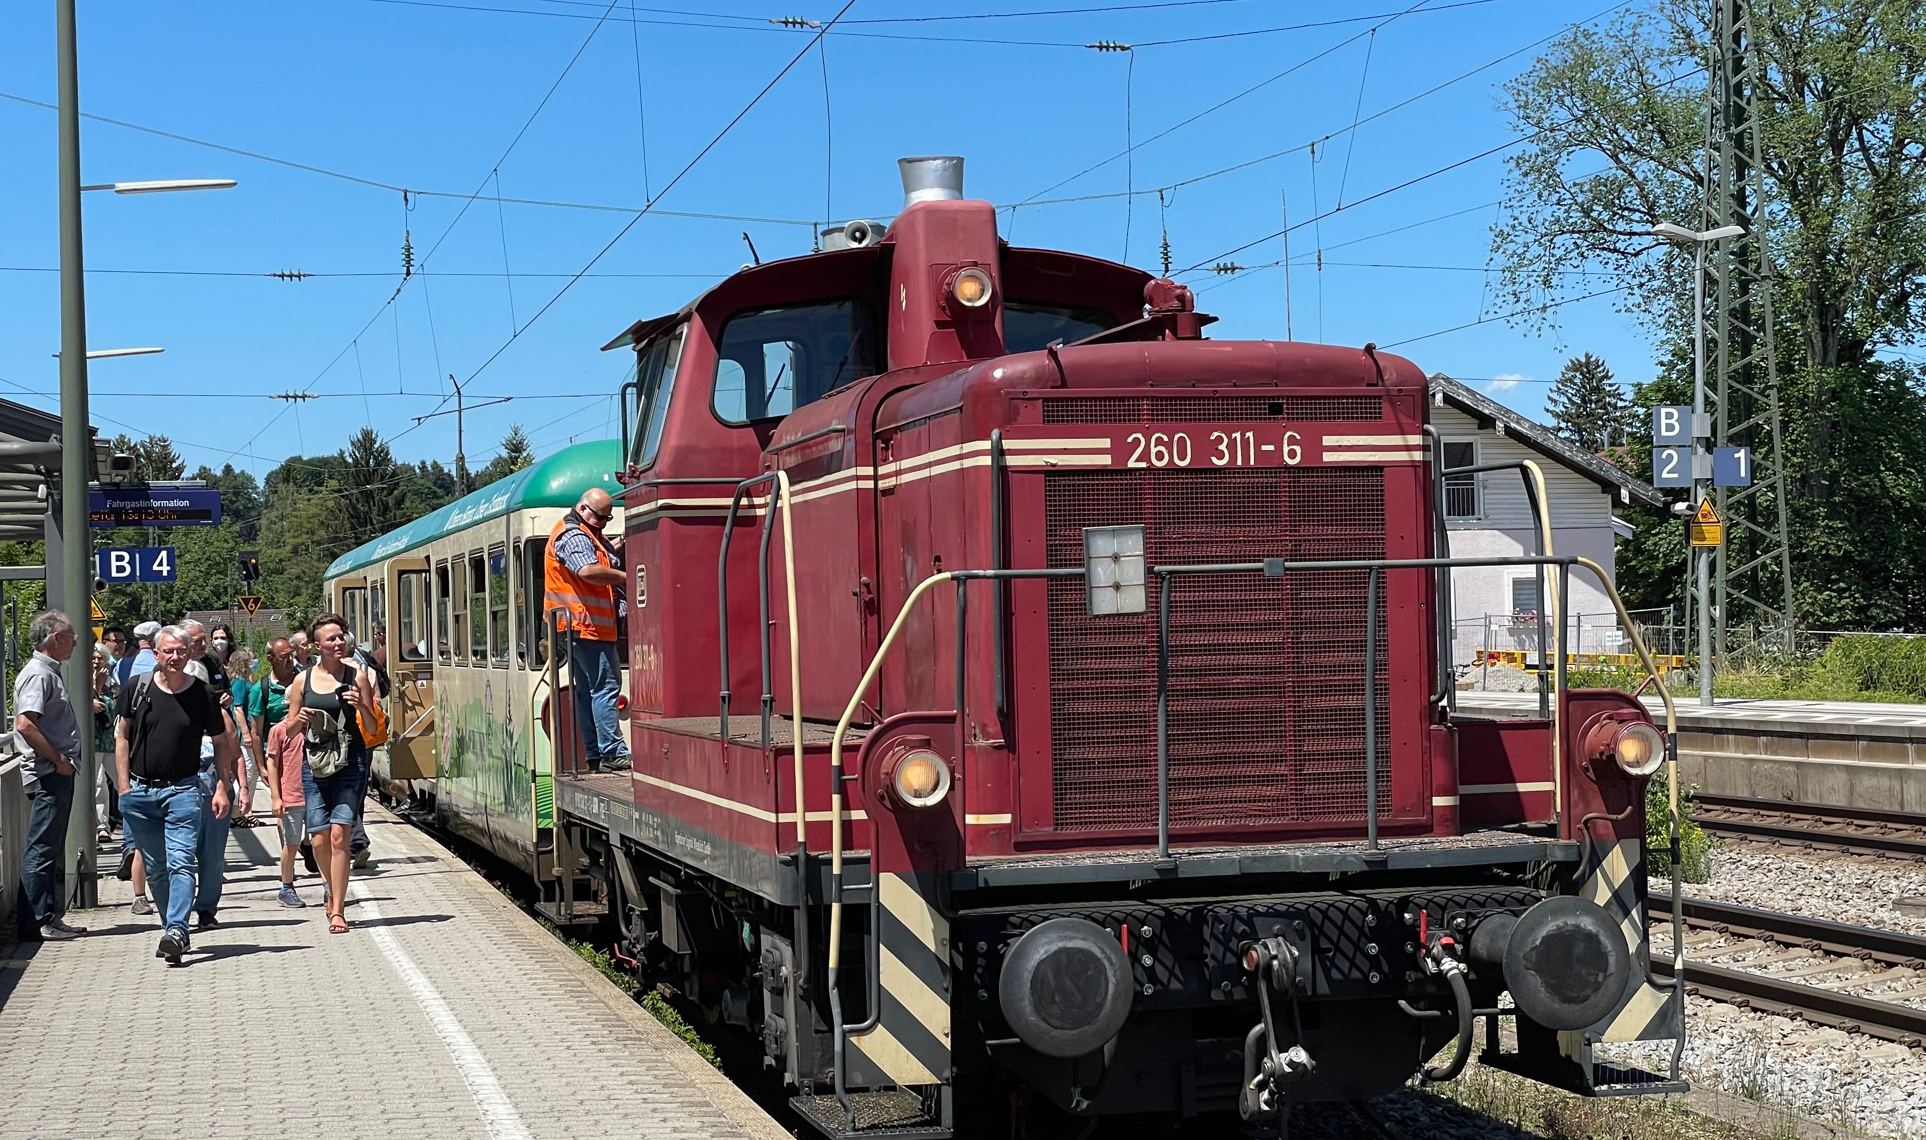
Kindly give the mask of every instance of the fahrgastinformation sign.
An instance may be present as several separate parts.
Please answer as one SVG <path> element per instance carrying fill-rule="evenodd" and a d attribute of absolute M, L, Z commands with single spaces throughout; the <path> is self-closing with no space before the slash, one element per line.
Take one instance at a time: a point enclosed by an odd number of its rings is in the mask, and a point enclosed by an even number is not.
<path fill-rule="evenodd" d="M 221 492 L 217 489 L 131 485 L 123 487 L 96 488 L 89 491 L 89 505 L 91 524 L 96 527 L 218 525 L 222 516 Z"/>

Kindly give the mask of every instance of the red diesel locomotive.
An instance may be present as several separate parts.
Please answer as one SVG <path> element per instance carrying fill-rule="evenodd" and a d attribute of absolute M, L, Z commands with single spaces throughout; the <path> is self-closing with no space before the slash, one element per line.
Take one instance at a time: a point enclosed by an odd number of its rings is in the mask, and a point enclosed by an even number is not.
<path fill-rule="evenodd" d="M 1207 338 L 1189 289 L 1120 264 L 1002 242 L 991 205 L 961 196 L 961 159 L 904 159 L 905 207 L 888 229 L 852 222 L 812 254 L 743 269 L 674 314 L 636 323 L 608 346 L 638 354 L 623 400 L 632 772 L 556 779 L 556 830 L 540 843 L 546 907 L 564 920 L 609 913 L 638 968 L 673 981 L 714 1019 L 758 1036 L 803 1114 L 827 1134 L 950 1135 L 962 1103 L 1001 1118 L 1233 1112 L 1261 1121 L 1299 1100 L 1356 1099 L 1461 1070 L 1485 1018 L 1484 1061 L 1588 1094 L 1679 1089 L 1676 1070 L 1662 1078 L 1593 1058 L 1600 1041 L 1681 1040 L 1683 991 L 1648 959 L 1644 787 L 1674 746 L 1628 694 L 1552 686 L 1540 718 L 1496 723 L 1454 715 L 1447 633 L 1449 561 L 1425 377 L 1408 359 L 1364 349 Z M 1510 562 L 1540 567 L 1551 599 L 1582 560 L 1544 552 Z"/>

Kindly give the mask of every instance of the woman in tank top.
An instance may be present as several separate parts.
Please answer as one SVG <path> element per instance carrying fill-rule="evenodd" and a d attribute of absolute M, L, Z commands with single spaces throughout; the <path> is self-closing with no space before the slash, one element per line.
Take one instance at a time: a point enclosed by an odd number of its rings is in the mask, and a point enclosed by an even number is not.
<path fill-rule="evenodd" d="M 326 884 L 327 914 L 331 934 L 348 932 L 344 911 L 351 858 L 351 831 L 365 786 L 368 758 L 357 720 L 362 711 L 374 707 L 372 678 L 345 660 L 352 647 L 344 618 L 333 613 L 316 616 L 308 627 L 309 642 L 320 651 L 316 662 L 297 676 L 286 691 L 291 731 L 306 732 L 310 726 L 329 718 L 339 722 L 342 751 L 346 761 L 337 771 L 318 777 L 305 762 L 303 778 L 308 828 L 315 858 Z M 312 754 L 316 734 L 309 733 L 309 747 Z"/>

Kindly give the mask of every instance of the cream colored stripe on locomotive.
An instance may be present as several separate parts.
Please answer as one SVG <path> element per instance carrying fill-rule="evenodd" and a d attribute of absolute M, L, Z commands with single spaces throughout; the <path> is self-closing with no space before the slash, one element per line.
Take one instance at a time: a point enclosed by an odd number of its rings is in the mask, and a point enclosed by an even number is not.
<path fill-rule="evenodd" d="M 948 961 L 947 921 L 941 918 L 916 891 L 905 875 L 885 874 L 878 879 L 878 897 L 884 907 L 905 931 L 917 939 L 940 961 Z"/>
<path fill-rule="evenodd" d="M 1547 792 L 1554 790 L 1553 782 L 1524 782 L 1522 783 L 1505 783 L 1461 785 L 1459 791 L 1460 796 L 1513 793 Z"/>
<path fill-rule="evenodd" d="M 1322 459 L 1323 463 L 1346 462 L 1399 462 L 1427 459 L 1430 453 L 1424 448 L 1422 434 L 1327 434 L 1322 439 L 1323 448 Z"/>
<path fill-rule="evenodd" d="M 982 814 L 965 814 L 965 825 L 982 826 L 1008 825 L 1013 822 L 1013 813 L 984 813 Z"/>
<path fill-rule="evenodd" d="M 742 814 L 766 823 L 774 823 L 793 820 L 793 813 L 776 814 L 756 806 L 733 800 L 699 789 L 693 788 L 638 771 L 634 773 L 635 779 L 652 786 Z M 845 808 L 842 816 L 846 822 L 867 820 L 866 812 L 861 809 Z M 812 811 L 805 814 L 807 822 L 828 822 L 834 817 L 831 811 Z"/>
<path fill-rule="evenodd" d="M 1641 1040 L 1645 1032 L 1665 1009 L 1670 995 L 1641 982 L 1628 1004 L 1608 1026 L 1601 1040 L 1607 1042 L 1624 1042 Z"/>
<path fill-rule="evenodd" d="M 850 1043 L 862 1052 L 864 1056 L 892 1082 L 903 1085 L 931 1085 L 943 1083 L 942 1079 L 930 1070 L 888 1032 L 882 1025 L 878 1025 L 862 1035 L 851 1034 Z"/>
<path fill-rule="evenodd" d="M 886 944 L 879 947 L 879 976 L 885 1001 L 892 1001 L 909 1013 L 947 1048 L 950 1040 L 950 1027 L 948 1002 L 898 959 Z"/>
<path fill-rule="evenodd" d="M 1424 437 L 1420 434 L 1358 434 L 1344 435 L 1324 435 L 1323 443 L 1326 448 L 1339 447 L 1396 447 L 1417 446 L 1422 444 Z"/>

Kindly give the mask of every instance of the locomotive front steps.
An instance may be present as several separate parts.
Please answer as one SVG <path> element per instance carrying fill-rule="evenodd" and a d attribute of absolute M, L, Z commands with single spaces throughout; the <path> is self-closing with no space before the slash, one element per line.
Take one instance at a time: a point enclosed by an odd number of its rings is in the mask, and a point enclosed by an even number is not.
<path fill-rule="evenodd" d="M 807 1122 L 831 1140 L 856 1140 L 886 1137 L 890 1140 L 950 1140 L 953 1131 L 928 1114 L 922 1097 L 908 1089 L 848 1094 L 856 1125 L 852 1132 L 848 1127 L 848 1117 L 838 1097 L 833 1093 L 791 1097 L 790 1106 Z"/>

